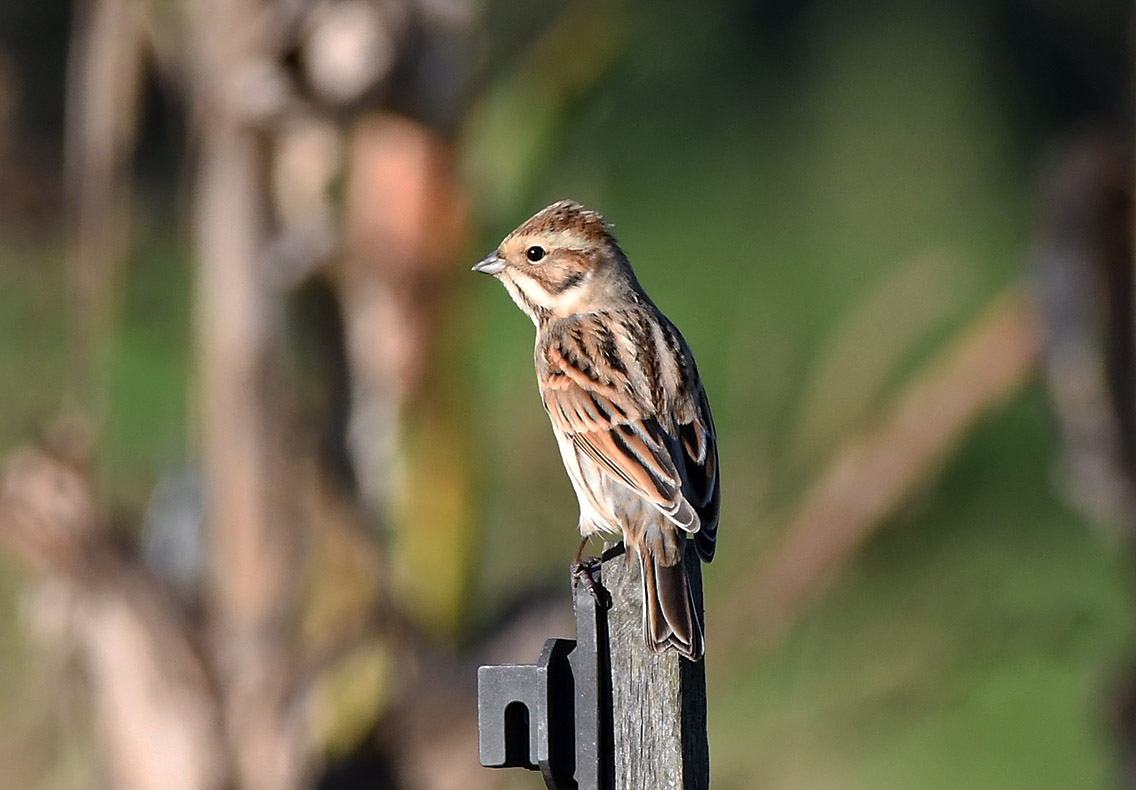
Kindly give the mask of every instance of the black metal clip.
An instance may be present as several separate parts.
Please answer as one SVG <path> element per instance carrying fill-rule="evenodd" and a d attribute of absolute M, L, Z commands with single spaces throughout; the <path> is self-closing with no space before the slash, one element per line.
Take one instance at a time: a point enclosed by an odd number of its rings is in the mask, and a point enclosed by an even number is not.
<path fill-rule="evenodd" d="M 536 665 L 487 665 L 478 668 L 478 719 L 480 762 L 485 767 L 521 767 L 542 772 L 546 786 L 552 790 L 605 790 L 611 786 L 611 697 L 606 612 L 589 584 L 576 582 L 574 592 L 577 639 L 548 639 Z M 589 569 L 595 584 L 599 585 L 599 562 Z"/>

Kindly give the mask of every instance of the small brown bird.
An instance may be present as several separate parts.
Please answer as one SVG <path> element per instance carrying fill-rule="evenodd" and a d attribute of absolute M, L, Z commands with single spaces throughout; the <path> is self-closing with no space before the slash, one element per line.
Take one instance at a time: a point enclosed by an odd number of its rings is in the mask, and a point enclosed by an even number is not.
<path fill-rule="evenodd" d="M 622 533 L 625 544 L 637 556 L 642 570 L 645 640 L 654 653 L 670 648 L 695 661 L 703 653 L 703 632 L 682 561 L 691 535 L 700 559 L 709 563 L 715 551 L 720 495 L 715 432 L 707 398 L 687 342 L 643 290 L 603 216 L 568 200 L 546 207 L 515 230 L 472 270 L 495 276 L 537 327 L 535 362 L 540 392 L 580 506 L 579 528 L 583 538 L 576 562 L 588 538 L 597 533 Z"/>

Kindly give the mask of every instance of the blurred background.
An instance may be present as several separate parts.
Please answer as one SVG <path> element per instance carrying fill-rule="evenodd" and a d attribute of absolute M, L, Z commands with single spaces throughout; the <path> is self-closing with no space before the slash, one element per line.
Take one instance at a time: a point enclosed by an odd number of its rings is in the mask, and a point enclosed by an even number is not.
<path fill-rule="evenodd" d="M 1133 786 L 1136 776 L 1136 612 L 1132 569 L 1136 451 L 1131 214 L 1132 8 L 1115 0 L 893 1 L 861 9 L 825 0 L 719 3 L 484 0 L 6 0 L 0 7 L 0 565 L 0 787 L 41 788 L 537 788 L 539 775 L 477 766 L 474 670 L 479 663 L 535 661 L 544 638 L 571 635 L 568 564 L 576 545 L 576 504 L 538 399 L 531 362 L 532 327 L 498 285 L 467 270 L 511 229 L 552 200 L 570 197 L 606 214 L 645 286 L 694 347 L 716 417 L 724 482 L 720 554 L 706 574 L 710 746 L 715 788 L 1051 788 Z"/>

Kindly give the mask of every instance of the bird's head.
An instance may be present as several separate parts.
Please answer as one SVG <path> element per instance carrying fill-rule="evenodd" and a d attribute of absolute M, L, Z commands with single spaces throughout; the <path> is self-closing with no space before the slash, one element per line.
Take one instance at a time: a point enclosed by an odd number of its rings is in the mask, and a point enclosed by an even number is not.
<path fill-rule="evenodd" d="M 538 326 L 546 320 L 613 307 L 629 299 L 637 301 L 641 291 L 633 273 L 608 224 L 600 214 L 571 201 L 560 201 L 547 207 L 533 216 L 505 238 L 497 249 L 474 266 L 472 270 L 492 275 L 503 283 L 516 303 Z"/>

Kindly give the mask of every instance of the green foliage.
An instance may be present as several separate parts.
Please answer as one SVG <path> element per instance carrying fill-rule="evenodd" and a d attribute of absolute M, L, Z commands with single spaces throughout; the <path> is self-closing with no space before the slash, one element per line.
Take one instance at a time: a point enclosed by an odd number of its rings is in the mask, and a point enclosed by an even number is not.
<path fill-rule="evenodd" d="M 1048 492 L 1053 442 L 1038 429 L 1045 424 L 1044 405 L 1036 389 L 987 421 L 935 488 L 886 528 L 817 607 L 797 624 L 783 646 L 711 687 L 711 742 L 716 746 L 716 786 L 751 788 L 754 775 L 770 787 L 939 787 L 1059 788 L 1101 786 L 1111 769 L 1106 717 L 1121 658 L 1132 648 L 1130 567 Z"/>
<path fill-rule="evenodd" d="M 549 201 L 570 196 L 606 213 L 651 295 L 687 334 L 711 396 L 721 440 L 724 497 L 719 559 L 707 571 L 709 628 L 715 629 L 715 605 L 754 569 L 799 495 L 835 447 L 901 388 L 907 376 L 1021 270 L 1031 198 L 1010 104 L 993 82 L 998 53 L 974 9 L 903 3 L 878 14 L 820 3 L 771 32 L 747 24 L 739 5 L 578 4 L 546 35 L 512 35 L 464 140 L 474 205 L 487 226 L 470 264 L 520 220 Z M 1042 394 L 1033 388 L 986 421 L 921 498 L 887 525 L 776 649 L 762 655 L 709 656 L 711 744 L 716 788 L 1064 788 L 1102 785 L 1112 770 L 1106 718 L 1117 668 L 1133 647 L 1131 571 L 1118 549 L 1057 501 L 1051 478 L 1056 452 Z M 475 620 L 534 585 L 564 585 L 575 544 L 576 505 L 538 399 L 531 366 L 532 328 L 498 288 L 469 274 L 444 352 L 469 378 L 459 417 L 470 424 L 484 537 L 469 607 Z M 185 462 L 191 413 L 190 269 L 171 232 L 143 242 L 130 267 L 115 348 L 109 413 L 97 463 L 107 501 L 137 513 L 161 470 Z M 0 448 L 33 438 L 57 413 L 67 365 L 62 253 L 57 244 L 34 248 L 0 241 Z M 0 653 L 21 648 L 14 628 L 16 584 L 0 583 Z M 368 696 L 381 695 L 383 661 L 363 655 Z M 579 8 L 610 28 L 589 45 Z M 23 661 L 5 664 L 0 689 L 13 689 Z M 470 563 L 449 554 L 438 573 L 464 574 Z M 579 63 L 563 63 L 565 40 L 587 50 Z M 438 507 L 466 508 L 466 491 L 457 490 Z M 20 738 L 2 738 L 0 755 L 20 753 Z M 538 48 L 552 41 L 558 61 Z"/>
<path fill-rule="evenodd" d="M 159 475 L 187 461 L 186 427 L 189 417 L 191 360 L 193 355 L 191 323 L 192 283 L 188 253 L 167 239 L 146 239 L 132 258 L 125 280 L 125 298 L 121 308 L 120 329 L 116 332 L 109 410 L 101 451 L 100 468 L 113 500 L 137 512 L 146 502 Z"/>
<path fill-rule="evenodd" d="M 656 14 L 639 13 L 626 52 L 590 95 L 562 116 L 559 151 L 532 180 L 531 196 L 500 231 L 552 200 L 570 196 L 606 213 L 646 288 L 683 330 L 697 354 L 719 426 L 724 480 L 721 556 L 707 571 L 709 630 L 716 606 L 757 564 L 800 492 L 839 443 L 871 416 L 923 361 L 1023 269 L 1031 173 L 1017 170 L 1012 120 L 990 77 L 995 57 L 974 15 L 924 6 L 892 7 L 885 16 L 818 6 L 802 24 L 792 63 L 769 63 L 728 15 L 694 14 L 664 3 Z M 716 788 L 933 787 L 1063 788 L 1100 785 L 1112 770 L 1106 713 L 1116 666 L 1132 646 L 1131 570 L 1119 551 L 1056 500 L 1051 477 L 1057 454 L 1042 396 L 1036 388 L 987 420 L 919 501 L 883 529 L 837 584 L 792 630 L 784 645 L 765 655 L 709 657 L 711 740 Z M 498 289 L 469 287 L 478 308 L 475 390 L 482 403 L 491 533 L 483 600 L 493 600 L 540 578 L 558 579 L 572 546 L 575 505 L 536 396 L 530 365 L 531 328 Z"/>

